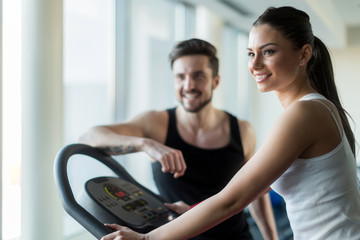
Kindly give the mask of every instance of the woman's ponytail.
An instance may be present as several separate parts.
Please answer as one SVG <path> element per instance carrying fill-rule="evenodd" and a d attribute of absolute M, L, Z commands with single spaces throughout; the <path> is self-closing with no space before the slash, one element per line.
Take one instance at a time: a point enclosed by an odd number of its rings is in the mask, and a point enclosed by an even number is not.
<path fill-rule="evenodd" d="M 347 115 L 349 115 L 342 106 L 337 90 L 335 82 L 331 58 L 330 54 L 327 48 L 323 42 L 318 38 L 314 35 L 313 55 L 308 64 L 308 68 L 307 69 L 311 84 L 314 89 L 325 97 L 333 103 L 336 107 L 339 113 L 345 133 L 353 153 L 355 156 L 355 139 L 348 120 Z"/>

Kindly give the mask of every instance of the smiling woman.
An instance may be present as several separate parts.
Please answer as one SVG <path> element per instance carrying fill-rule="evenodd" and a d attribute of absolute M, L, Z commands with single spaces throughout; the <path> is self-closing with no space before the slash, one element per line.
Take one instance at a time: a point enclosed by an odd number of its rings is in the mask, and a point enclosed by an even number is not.
<path fill-rule="evenodd" d="M 287 82 L 287 79 L 295 79 L 295 76 L 299 73 L 297 67 L 301 59 L 301 51 L 294 48 L 291 42 L 282 37 L 282 33 L 276 30 L 269 25 L 264 24 L 253 29 L 249 37 L 249 42 L 248 53 L 249 57 L 248 66 L 250 72 L 254 77 L 260 91 L 265 92 L 273 90 L 281 91 L 283 89 L 287 89 L 291 85 L 297 86 L 292 82 Z M 311 51 L 311 49 L 307 49 L 307 51 Z"/>
<path fill-rule="evenodd" d="M 279 192 L 285 199 L 291 226 L 294 233 L 294 239 L 360 239 L 360 195 L 356 168 L 354 135 L 350 127 L 346 114 L 339 100 L 333 74 L 331 58 L 325 44 L 312 33 L 309 16 L 303 11 L 290 7 L 270 7 L 255 21 L 249 36 L 249 69 L 255 78 L 261 91 L 274 91 L 284 110 L 272 128 L 264 143 L 245 165 L 240 169 L 223 189 L 172 221 L 148 233 L 140 234 L 116 224 L 107 225 L 117 231 L 103 237 L 103 240 L 122 239 L 187 239 L 206 231 L 244 209 L 247 205 L 272 188 Z M 272 239 L 278 239 L 275 235 Z"/>

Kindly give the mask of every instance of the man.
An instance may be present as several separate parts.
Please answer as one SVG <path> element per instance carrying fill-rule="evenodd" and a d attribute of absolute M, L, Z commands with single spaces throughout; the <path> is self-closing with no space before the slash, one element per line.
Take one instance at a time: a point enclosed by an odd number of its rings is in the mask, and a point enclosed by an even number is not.
<path fill-rule="evenodd" d="M 219 63 L 216 54 L 216 48 L 209 43 L 199 39 L 191 39 L 177 43 L 169 56 L 175 80 L 175 92 L 180 105 L 174 108 L 161 111 L 150 111 L 139 115 L 125 123 L 106 126 L 98 126 L 91 129 L 80 137 L 80 142 L 104 149 L 110 154 L 116 155 L 144 151 L 153 159 L 152 168 L 154 179 L 160 193 L 167 201 L 176 203 L 166 205 L 171 209 L 181 214 L 189 209 L 189 205 L 196 204 L 220 191 L 253 154 L 255 150 L 255 134 L 251 125 L 247 122 L 239 119 L 224 111 L 212 107 L 212 94 L 219 84 L 220 78 L 218 74 Z M 241 212 L 197 237 L 192 238 L 198 240 L 223 239 L 252 239 L 246 220 L 245 214 Z M 265 194 L 250 205 L 250 210 L 259 227 L 264 239 L 278 239 L 275 222 L 268 194 Z"/>

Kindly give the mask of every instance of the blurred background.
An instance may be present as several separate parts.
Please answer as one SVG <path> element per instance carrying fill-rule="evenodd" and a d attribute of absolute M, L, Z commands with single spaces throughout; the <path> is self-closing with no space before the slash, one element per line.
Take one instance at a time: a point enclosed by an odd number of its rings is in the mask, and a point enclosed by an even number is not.
<path fill-rule="evenodd" d="M 273 93 L 259 93 L 255 83 L 249 75 L 247 68 L 247 39 L 252 23 L 267 7 L 288 5 L 304 10 L 310 15 L 314 34 L 324 41 L 332 53 L 336 81 L 343 105 L 352 117 L 351 123 L 358 143 L 360 139 L 360 98 L 358 92 L 360 83 L 357 71 L 360 65 L 360 0 L 255 0 L 251 1 L 241 0 L 0 0 L 0 54 L 0 120 L 0 164 L 1 168 L 0 189 L 0 235 L 2 240 L 76 240 L 95 239 L 63 211 L 53 179 L 53 162 L 58 151 L 65 145 L 76 142 L 79 135 L 92 126 L 124 121 L 145 110 L 169 108 L 177 104 L 173 90 L 173 81 L 168 56 L 173 45 L 178 41 L 194 37 L 209 41 L 217 47 L 220 60 L 220 87 L 214 91 L 214 105 L 252 123 L 255 128 L 259 147 L 282 109 Z M 74 192 L 82 190 L 85 179 L 111 173 L 90 159 L 80 157 L 71 161 L 69 174 Z M 117 158 L 138 181 L 156 192 L 152 179 L 149 160 L 145 154 L 139 153 Z M 292 239 L 281 197 L 271 193 L 281 239 Z M 249 221 L 256 240 L 261 238 L 250 216 Z M 360 166 L 360 157 L 356 160 Z"/>

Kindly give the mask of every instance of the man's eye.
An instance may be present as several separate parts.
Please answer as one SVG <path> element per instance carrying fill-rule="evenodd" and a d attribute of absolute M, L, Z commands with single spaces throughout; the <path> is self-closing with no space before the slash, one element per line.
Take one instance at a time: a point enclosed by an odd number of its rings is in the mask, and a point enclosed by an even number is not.
<path fill-rule="evenodd" d="M 195 74 L 194 77 L 196 79 L 203 77 L 202 76 L 202 74 Z"/>

